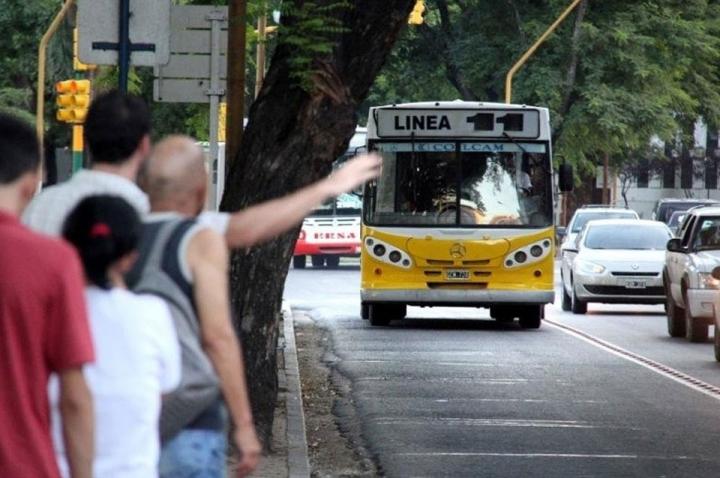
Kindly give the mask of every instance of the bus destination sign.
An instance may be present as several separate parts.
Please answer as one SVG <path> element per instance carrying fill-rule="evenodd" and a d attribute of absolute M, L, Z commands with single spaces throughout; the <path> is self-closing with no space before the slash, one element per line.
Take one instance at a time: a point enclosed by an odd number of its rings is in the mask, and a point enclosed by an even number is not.
<path fill-rule="evenodd" d="M 379 137 L 464 137 L 487 138 L 502 138 L 506 135 L 516 138 L 537 139 L 540 135 L 540 116 L 538 110 L 522 109 L 473 110 L 469 109 L 443 110 L 420 110 L 389 108 L 380 108 L 376 110 L 377 116 L 377 133 Z"/>

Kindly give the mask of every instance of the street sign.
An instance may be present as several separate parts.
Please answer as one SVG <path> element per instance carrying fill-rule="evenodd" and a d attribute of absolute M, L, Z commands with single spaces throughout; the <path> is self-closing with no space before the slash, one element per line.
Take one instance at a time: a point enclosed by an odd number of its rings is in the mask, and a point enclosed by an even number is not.
<path fill-rule="evenodd" d="M 165 102 L 198 103 L 209 103 L 209 158 L 214 172 L 210 189 L 209 207 L 214 210 L 218 207 L 224 183 L 224 175 L 216 172 L 224 170 L 224 151 L 220 152 L 218 141 L 220 124 L 220 100 L 225 95 L 227 71 L 226 63 L 228 16 L 228 7 L 174 5 L 171 10 L 170 21 L 170 58 L 168 63 L 162 66 L 156 65 L 154 71 L 154 100 Z"/>
<path fill-rule="evenodd" d="M 91 64 L 118 65 L 118 49 L 111 46 L 119 43 L 120 2 L 116 0 L 78 0 L 77 24 L 79 32 L 78 55 L 81 62 Z M 131 45 L 140 46 L 140 50 L 131 46 L 131 64 L 141 66 L 150 66 L 166 64 L 170 58 L 169 40 L 170 36 L 170 20 L 171 0 L 130 0 L 129 35 Z"/>
<path fill-rule="evenodd" d="M 154 82 L 154 101 L 160 102 L 179 103 L 209 103 L 209 99 L 208 92 L 210 88 L 210 79 L 176 79 L 156 78 Z M 226 89 L 226 84 L 224 80 L 220 80 L 219 85 L 222 90 Z"/>
<path fill-rule="evenodd" d="M 207 6 L 202 5 L 188 6 L 175 5 L 171 7 L 170 24 L 170 57 L 167 64 L 155 67 L 154 100 L 162 102 L 207 103 L 211 101 L 211 96 L 223 96 L 226 86 L 227 68 L 225 55 L 227 48 L 228 8 L 220 6 Z M 215 66 L 217 86 L 211 85 Z"/>

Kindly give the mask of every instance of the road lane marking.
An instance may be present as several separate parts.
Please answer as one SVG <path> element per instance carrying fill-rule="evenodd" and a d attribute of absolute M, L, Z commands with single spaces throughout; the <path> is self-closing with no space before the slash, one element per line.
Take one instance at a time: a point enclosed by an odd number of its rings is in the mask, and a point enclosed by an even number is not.
<path fill-rule="evenodd" d="M 660 375 L 670 379 L 689 388 L 704 394 L 716 400 L 720 400 L 720 388 L 684 373 L 666 365 L 630 351 L 575 328 L 555 321 L 550 319 L 544 319 L 545 323 L 567 334 L 584 341 L 596 347 L 604 350 L 624 359 L 642 366 Z"/>
<path fill-rule="evenodd" d="M 516 453 L 470 452 L 429 452 L 425 453 L 417 452 L 407 452 L 403 453 L 394 453 L 393 456 L 422 457 L 483 457 L 536 458 L 549 458 L 612 459 L 627 459 L 636 460 L 640 459 L 657 460 L 680 460 L 711 461 L 706 459 L 687 456 L 662 456 L 650 455 L 628 454 L 581 454 L 559 453 Z"/>
<path fill-rule="evenodd" d="M 459 425 L 489 427 L 528 428 L 554 428 L 559 429 L 563 428 L 582 429 L 607 429 L 640 431 L 644 429 L 634 427 L 609 425 L 598 425 L 583 421 L 528 419 L 492 419 L 448 417 L 444 418 L 438 417 L 429 417 L 425 418 L 421 417 L 404 418 L 394 417 L 378 417 L 371 420 L 378 425 L 411 425 L 415 426 L 422 425 Z"/>

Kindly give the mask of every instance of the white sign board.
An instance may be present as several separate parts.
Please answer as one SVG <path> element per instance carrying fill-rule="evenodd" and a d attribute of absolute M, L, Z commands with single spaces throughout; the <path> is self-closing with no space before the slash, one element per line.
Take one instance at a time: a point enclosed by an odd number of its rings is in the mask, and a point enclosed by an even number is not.
<path fill-rule="evenodd" d="M 459 109 L 454 110 L 394 108 L 381 108 L 374 111 L 377 115 L 377 133 L 379 137 L 455 137 L 478 138 L 501 138 L 506 134 L 514 138 L 537 139 L 540 135 L 540 115 L 538 110 L 501 109 L 493 110 L 481 110 Z"/>
<path fill-rule="evenodd" d="M 78 0 L 77 24 L 78 28 L 78 55 L 81 62 L 89 64 L 114 65 L 118 64 L 118 49 L 103 49 L 103 44 L 118 44 L 120 0 Z M 130 0 L 129 36 L 131 44 L 139 44 L 154 45 L 154 51 L 131 51 L 130 60 L 131 64 L 141 66 L 152 66 L 166 64 L 170 58 L 169 40 L 170 36 L 170 18 L 171 0 Z"/>
<path fill-rule="evenodd" d="M 227 49 L 228 8 L 220 6 L 188 6 L 174 5 L 171 10 L 170 31 L 170 61 L 162 66 L 156 66 L 154 73 L 154 100 L 162 102 L 205 103 L 210 101 L 212 69 L 214 59 L 213 52 L 217 55 L 217 88 L 222 91 L 226 89 L 227 63 L 225 54 Z M 219 31 L 213 39 L 213 23 Z"/>

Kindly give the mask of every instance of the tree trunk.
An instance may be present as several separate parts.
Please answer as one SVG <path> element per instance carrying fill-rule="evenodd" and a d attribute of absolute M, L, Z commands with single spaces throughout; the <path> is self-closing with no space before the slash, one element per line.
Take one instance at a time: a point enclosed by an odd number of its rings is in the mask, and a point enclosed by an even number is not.
<path fill-rule="evenodd" d="M 291 74 L 290 61 L 302 53 L 282 43 L 283 35 L 297 34 L 296 20 L 291 16 L 285 19 L 276 50 L 258 98 L 252 105 L 238 156 L 232 164 L 221 208 L 230 211 L 283 195 L 308 184 L 329 173 L 332 163 L 346 148 L 355 128 L 357 107 L 365 99 L 376 76 L 385 62 L 402 27 L 406 25 L 414 0 L 369 0 L 338 13 L 346 31 L 338 34 L 331 54 L 313 59 L 313 89 L 309 92 L 301 89 Z M 277 393 L 276 352 L 283 287 L 299 226 L 294 230 L 262 246 L 234 253 L 231 268 L 232 301 L 238 329 L 243 340 L 247 372 L 256 423 L 260 437 L 267 446 L 271 432 L 274 406 Z M 316 0 L 319 6 L 337 4 L 337 0 Z M 294 0 L 294 8 L 300 8 L 305 1 Z"/>

